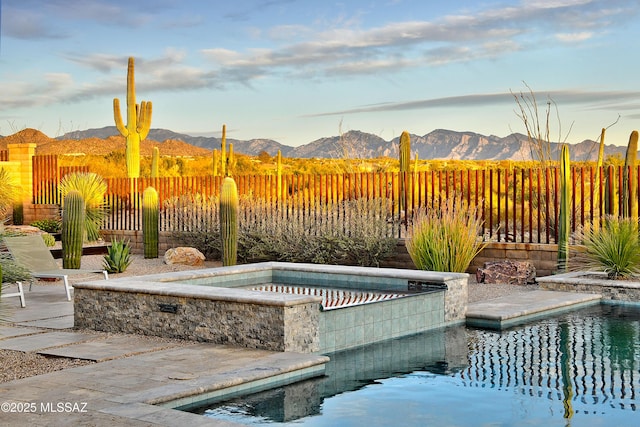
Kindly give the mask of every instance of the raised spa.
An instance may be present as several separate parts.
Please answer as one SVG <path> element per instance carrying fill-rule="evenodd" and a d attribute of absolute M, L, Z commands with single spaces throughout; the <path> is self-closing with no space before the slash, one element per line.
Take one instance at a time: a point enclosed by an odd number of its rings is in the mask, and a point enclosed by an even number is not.
<path fill-rule="evenodd" d="M 268 262 L 228 267 L 194 270 L 75 284 L 74 308 L 75 326 L 103 331 L 144 334 L 279 351 L 316 352 L 327 353 L 417 333 L 465 321 L 468 274 L 427 272 L 411 270 Z"/>

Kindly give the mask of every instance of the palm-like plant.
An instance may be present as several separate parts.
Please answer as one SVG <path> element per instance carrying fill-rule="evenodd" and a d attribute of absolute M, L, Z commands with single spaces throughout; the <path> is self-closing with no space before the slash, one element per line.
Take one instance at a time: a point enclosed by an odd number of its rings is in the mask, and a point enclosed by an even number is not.
<path fill-rule="evenodd" d="M 610 279 L 627 278 L 634 276 L 640 276 L 640 239 L 638 235 L 638 224 L 636 219 L 630 218 L 606 217 L 601 228 L 592 227 L 579 233 L 577 237 L 581 240 L 584 248 L 577 253 L 575 257 L 576 268 L 594 271 L 604 271 Z"/>
<path fill-rule="evenodd" d="M 85 230 L 85 237 L 87 241 L 97 241 L 100 237 L 99 231 L 107 212 L 107 207 L 104 201 L 104 195 L 107 189 L 107 186 L 102 177 L 94 173 L 72 173 L 62 178 L 59 185 L 59 190 L 63 200 L 67 193 L 73 190 L 79 191 L 85 202 L 86 209 Z"/>
<path fill-rule="evenodd" d="M 459 199 L 450 199 L 439 209 L 430 208 L 426 211 L 420 211 L 415 214 L 406 242 L 408 252 L 417 268 L 423 270 L 447 272 L 465 272 L 473 259 L 485 246 L 480 237 L 482 222 L 478 217 L 476 208 L 468 205 Z"/>

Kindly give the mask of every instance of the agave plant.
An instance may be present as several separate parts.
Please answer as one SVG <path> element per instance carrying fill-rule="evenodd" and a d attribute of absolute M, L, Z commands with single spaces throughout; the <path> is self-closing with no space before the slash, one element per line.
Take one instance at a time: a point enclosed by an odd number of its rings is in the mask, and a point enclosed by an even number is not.
<path fill-rule="evenodd" d="M 97 241 L 100 237 L 99 231 L 107 212 L 107 208 L 104 202 L 104 195 L 107 189 L 107 186 L 102 177 L 94 173 L 73 173 L 62 178 L 59 185 L 59 190 L 63 200 L 67 193 L 73 190 L 79 191 L 85 202 L 86 209 L 85 224 L 85 237 L 87 241 Z"/>
<path fill-rule="evenodd" d="M 108 253 L 104 256 L 103 267 L 110 273 L 120 273 L 125 271 L 131 263 L 130 252 L 130 242 L 123 239 L 121 240 L 116 239 L 111 242 L 111 245 L 108 249 Z"/>
<path fill-rule="evenodd" d="M 640 239 L 638 235 L 638 224 L 635 218 L 622 218 L 610 216 L 605 218 L 601 228 L 590 227 L 578 234 L 577 238 L 581 240 L 584 248 L 574 256 L 576 268 L 592 271 L 599 271 L 607 273 L 609 279 L 628 278 L 634 276 L 640 276 Z"/>

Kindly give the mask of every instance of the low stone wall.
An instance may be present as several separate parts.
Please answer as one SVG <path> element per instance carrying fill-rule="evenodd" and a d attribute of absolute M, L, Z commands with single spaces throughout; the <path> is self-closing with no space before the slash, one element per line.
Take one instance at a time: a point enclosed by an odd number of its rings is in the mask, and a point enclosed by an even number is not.
<path fill-rule="evenodd" d="M 485 247 L 472 262 L 467 272 L 473 274 L 488 261 L 514 260 L 529 261 L 536 267 L 536 278 L 554 274 L 556 270 L 557 258 L 557 245 L 551 244 L 511 243 L 500 243 L 492 242 Z M 416 269 L 407 251 L 404 239 L 399 239 L 395 255 L 389 259 L 382 262 L 381 267 L 404 269 Z M 133 253 L 143 253 L 142 231 L 131 231 L 117 230 L 115 231 L 103 231 L 104 241 L 110 242 L 112 238 L 124 238 L 130 240 Z M 180 246 L 172 237 L 171 233 L 161 232 L 159 239 L 159 250 L 162 255 L 167 249 Z"/>
<path fill-rule="evenodd" d="M 415 296 L 408 295 L 405 302 L 422 295 L 439 295 L 428 313 L 422 316 L 418 311 L 401 313 L 402 298 L 374 304 L 387 304 L 388 310 L 397 305 L 400 314 L 405 314 L 420 323 L 412 333 L 466 321 L 468 274 L 339 266 L 269 262 L 217 268 L 193 270 L 74 284 L 74 318 L 76 327 L 109 332 L 131 333 L 209 342 L 277 351 L 316 352 L 324 350 L 321 340 L 321 297 L 308 295 L 253 291 L 240 287 L 271 283 L 289 283 L 379 291 L 417 292 Z M 383 323 L 384 317 L 370 320 Z M 350 325 L 342 325 L 344 330 Z"/>
<path fill-rule="evenodd" d="M 552 274 L 556 271 L 557 257 L 557 245 L 551 244 L 511 243 L 503 243 L 491 242 L 474 258 L 467 271 L 469 274 L 475 274 L 476 270 L 484 265 L 485 262 L 508 260 L 529 261 L 536 267 L 536 277 L 548 276 Z M 382 263 L 381 267 L 404 268 L 415 268 L 412 260 L 407 251 L 404 239 L 401 239 L 398 243 L 395 255 Z"/>
<path fill-rule="evenodd" d="M 541 289 L 568 292 L 576 292 L 600 294 L 604 300 L 640 303 L 640 282 L 627 280 L 611 280 L 607 279 L 604 273 L 571 272 L 542 278 L 538 282 Z"/>
<path fill-rule="evenodd" d="M 171 284 L 173 290 L 164 292 L 137 286 L 129 287 L 116 284 L 101 286 L 74 285 L 74 326 L 107 332 L 149 335 L 276 351 L 287 351 L 311 353 L 319 350 L 318 318 L 319 312 L 318 298 L 310 297 L 287 296 L 278 301 L 271 299 L 251 300 L 240 294 L 240 290 L 201 287 L 194 292 L 189 285 Z"/>

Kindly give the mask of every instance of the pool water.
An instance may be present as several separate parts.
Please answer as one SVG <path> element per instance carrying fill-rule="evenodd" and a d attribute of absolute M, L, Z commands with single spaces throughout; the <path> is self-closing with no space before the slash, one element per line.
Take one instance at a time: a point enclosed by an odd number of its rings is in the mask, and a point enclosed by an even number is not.
<path fill-rule="evenodd" d="M 310 380 L 223 402 L 211 403 L 188 411 L 253 426 L 477 426 L 489 425 L 494 426 L 637 426 L 640 421 L 640 307 L 601 305 L 501 331 L 491 331 L 458 327 L 443 329 L 332 354 L 324 377 Z"/>

